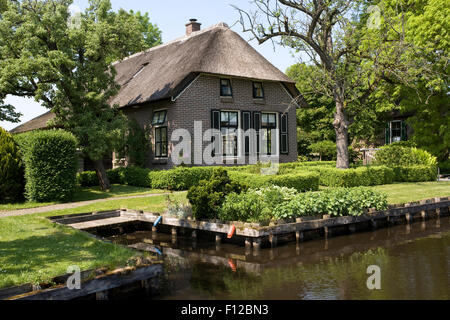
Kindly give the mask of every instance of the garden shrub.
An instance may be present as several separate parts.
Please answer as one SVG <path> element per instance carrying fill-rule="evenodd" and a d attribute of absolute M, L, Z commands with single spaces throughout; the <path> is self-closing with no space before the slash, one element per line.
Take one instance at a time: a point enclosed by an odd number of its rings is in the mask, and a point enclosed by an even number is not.
<path fill-rule="evenodd" d="M 375 164 L 384 165 L 393 167 L 398 166 L 410 166 L 414 165 L 437 166 L 437 158 L 433 156 L 425 150 L 419 149 L 415 147 L 408 147 L 402 144 L 395 143 L 382 147 L 375 155 Z"/>
<path fill-rule="evenodd" d="M 383 210 L 387 208 L 387 197 L 385 194 L 378 192 L 366 187 L 350 188 L 341 188 L 331 189 L 320 192 L 316 192 L 298 193 L 293 189 L 277 187 L 267 187 L 269 188 L 251 189 L 240 194 L 232 193 L 227 196 L 219 212 L 219 218 L 222 220 L 252 222 L 265 222 L 269 220 L 276 220 L 289 219 L 306 216 L 314 216 L 328 214 L 335 216 L 342 216 L 349 215 L 358 216 L 364 213 L 364 209 L 374 208 L 378 210 Z"/>
<path fill-rule="evenodd" d="M 0 127 L 0 202 L 10 202 L 18 200 L 23 197 L 25 181 L 24 176 L 24 169 L 20 151 L 18 146 L 14 140 L 12 135 Z"/>
<path fill-rule="evenodd" d="M 117 167 L 119 168 L 111 169 L 107 170 L 107 176 L 111 184 L 122 184 L 122 185 L 126 184 L 126 174 L 127 168 L 125 167 Z M 99 185 L 98 183 L 97 181 L 97 185 Z"/>
<path fill-rule="evenodd" d="M 395 175 L 395 182 L 414 182 L 437 181 L 437 167 L 433 165 L 416 165 L 414 166 L 399 166 L 393 167 Z"/>
<path fill-rule="evenodd" d="M 156 189 L 164 189 L 180 191 L 183 190 L 188 190 L 192 187 L 196 185 L 202 180 L 206 180 L 210 179 L 213 173 L 214 168 L 210 167 L 193 167 L 189 168 L 185 167 L 179 167 L 170 170 L 152 171 L 149 173 L 152 183 L 152 187 Z"/>
<path fill-rule="evenodd" d="M 96 172 L 92 171 L 84 171 L 86 172 L 81 172 L 77 174 L 77 183 L 82 187 L 88 187 L 99 186 L 99 181 Z"/>
<path fill-rule="evenodd" d="M 336 143 L 332 141 L 324 140 L 325 141 L 320 141 L 316 143 L 311 144 L 309 147 L 312 153 L 316 153 L 320 155 L 320 160 L 324 159 L 333 160 L 331 159 L 336 159 L 337 154 L 337 150 Z"/>
<path fill-rule="evenodd" d="M 126 168 L 126 170 L 123 170 L 124 179 L 121 181 L 130 186 L 143 187 L 145 187 L 150 188 L 152 184 L 150 173 L 150 169 L 146 169 L 134 166 L 131 166 Z"/>
<path fill-rule="evenodd" d="M 25 164 L 26 192 L 26 196 L 28 200 L 41 202 L 52 201 L 66 201 L 71 199 L 76 189 L 77 157 L 76 152 L 77 140 L 72 134 L 63 130 L 49 130 L 45 131 L 35 131 L 26 133 L 18 139 L 23 155 L 23 159 Z"/>
<path fill-rule="evenodd" d="M 273 211 L 274 208 L 284 202 L 289 202 L 298 192 L 294 189 L 276 186 L 271 186 L 266 188 L 254 189 L 250 189 L 246 192 L 238 193 L 232 193 L 227 196 L 222 206 L 219 210 L 218 218 L 222 220 L 229 221 L 263 222 L 271 220 Z"/>
<path fill-rule="evenodd" d="M 305 216 L 313 216 L 325 214 L 329 214 L 333 216 L 345 216 L 347 215 L 358 216 L 364 213 L 364 209 L 374 208 L 378 210 L 382 210 L 387 209 L 387 195 L 365 187 L 360 187 L 356 188 L 338 188 L 326 190 L 322 192 L 300 194 L 295 197 L 289 202 L 283 202 L 274 209 L 274 218 L 278 220 L 283 219 Z"/>
<path fill-rule="evenodd" d="M 229 173 L 232 180 L 237 182 L 241 181 L 245 181 L 248 186 L 252 188 L 257 188 L 271 186 L 273 185 L 283 187 L 293 188 L 300 192 L 307 191 L 314 191 L 319 190 L 319 175 L 314 172 L 297 172 L 288 174 L 280 175 L 268 175 L 254 174 L 242 172 L 234 172 L 232 171 Z"/>
<path fill-rule="evenodd" d="M 223 203 L 227 195 L 233 192 L 238 194 L 247 187 L 231 180 L 227 173 L 227 171 L 222 168 L 215 168 L 211 178 L 209 181 L 203 180 L 196 186 L 191 187 L 188 192 L 187 197 L 192 207 L 192 211 L 194 218 L 198 220 L 205 219 L 213 219 L 217 218 L 219 210 Z"/>
<path fill-rule="evenodd" d="M 317 171 L 320 175 L 320 185 L 332 187 L 347 187 L 370 186 L 386 184 L 390 184 L 394 182 L 394 170 L 386 166 L 372 166 L 368 167 L 360 167 L 353 169 L 343 169 L 320 167 L 312 167 L 311 170 Z"/>

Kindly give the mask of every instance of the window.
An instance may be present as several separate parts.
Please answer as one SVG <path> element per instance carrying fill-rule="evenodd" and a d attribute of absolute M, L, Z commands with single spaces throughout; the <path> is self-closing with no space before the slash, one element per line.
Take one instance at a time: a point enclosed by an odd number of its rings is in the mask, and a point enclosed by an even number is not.
<path fill-rule="evenodd" d="M 277 128 L 276 114 L 268 113 L 262 113 L 261 116 L 261 139 L 262 141 L 261 152 L 266 155 L 271 155 L 272 153 L 272 147 L 274 141 L 276 143 L 275 137 L 273 137 L 272 129 L 273 130 Z"/>
<path fill-rule="evenodd" d="M 159 127 L 155 128 L 155 157 L 158 158 L 163 158 L 168 156 L 168 148 L 167 131 L 167 127 L 163 126 L 165 127 Z"/>
<path fill-rule="evenodd" d="M 167 128 L 166 124 L 167 118 L 167 110 L 161 110 L 159 111 L 155 111 L 153 115 L 152 125 L 155 126 L 154 132 L 155 144 L 155 158 L 163 158 L 168 157 L 168 149 Z"/>
<path fill-rule="evenodd" d="M 158 111 L 154 112 L 152 123 L 152 125 L 161 125 L 165 123 L 166 121 L 167 111 L 165 110 L 161 111 Z"/>
<path fill-rule="evenodd" d="M 239 123 L 238 118 L 238 112 L 222 111 L 220 114 L 220 129 L 222 137 L 222 150 L 223 156 L 231 156 L 238 157 L 238 150 L 237 131 Z"/>
<path fill-rule="evenodd" d="M 288 134 L 289 136 L 288 129 L 288 115 L 283 113 L 280 117 L 280 153 L 283 154 L 289 154 L 289 139 Z"/>
<path fill-rule="evenodd" d="M 391 143 L 395 142 L 402 141 L 402 122 L 400 121 L 392 121 L 391 124 Z"/>
<path fill-rule="evenodd" d="M 264 93 L 263 86 L 262 82 L 253 82 L 253 98 L 256 99 L 264 99 Z"/>
<path fill-rule="evenodd" d="M 230 79 L 220 79 L 220 95 L 223 97 L 231 97 L 233 96 L 232 92 L 231 81 Z"/>

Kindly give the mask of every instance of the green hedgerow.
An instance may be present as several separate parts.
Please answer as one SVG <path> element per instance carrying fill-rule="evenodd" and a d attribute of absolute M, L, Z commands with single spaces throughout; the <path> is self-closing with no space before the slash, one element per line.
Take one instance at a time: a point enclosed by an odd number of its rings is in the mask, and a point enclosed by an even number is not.
<path fill-rule="evenodd" d="M 26 191 L 26 196 L 28 200 L 41 202 L 54 201 L 66 201 L 71 199 L 76 189 L 77 157 L 76 151 L 77 145 L 77 140 L 72 134 L 63 130 L 49 130 L 45 131 L 35 131 L 23 134 L 17 140 L 22 151 L 25 165 Z"/>
<path fill-rule="evenodd" d="M 24 178 L 24 169 L 19 148 L 14 140 L 12 135 L 0 127 L 0 202 L 8 202 L 15 201 L 23 197 L 25 181 Z"/>

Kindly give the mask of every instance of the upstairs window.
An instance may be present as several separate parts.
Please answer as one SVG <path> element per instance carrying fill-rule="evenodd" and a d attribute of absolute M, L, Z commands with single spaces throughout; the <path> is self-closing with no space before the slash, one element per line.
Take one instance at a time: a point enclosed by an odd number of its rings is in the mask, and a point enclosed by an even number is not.
<path fill-rule="evenodd" d="M 164 111 L 160 111 L 154 112 L 152 123 L 152 125 L 162 125 L 166 122 L 167 112 L 166 110 L 162 110 Z"/>
<path fill-rule="evenodd" d="M 220 79 L 220 93 L 221 97 L 231 97 L 233 96 L 232 91 L 231 83 L 230 79 Z"/>
<path fill-rule="evenodd" d="M 264 99 L 264 91 L 262 82 L 253 82 L 253 98 L 256 99 Z"/>

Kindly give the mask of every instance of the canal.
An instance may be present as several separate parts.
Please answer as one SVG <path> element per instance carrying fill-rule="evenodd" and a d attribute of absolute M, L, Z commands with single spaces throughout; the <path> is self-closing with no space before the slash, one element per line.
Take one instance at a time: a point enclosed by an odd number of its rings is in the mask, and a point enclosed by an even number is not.
<path fill-rule="evenodd" d="M 401 225 L 373 231 L 306 242 L 298 244 L 291 243 L 271 249 L 262 249 L 256 252 L 231 244 L 204 243 L 200 239 L 194 243 L 190 238 L 180 236 L 175 239 L 167 234 L 160 234 L 144 231 L 109 237 L 108 240 L 142 250 L 156 252 L 163 257 L 166 272 L 160 281 L 160 292 L 156 299 L 234 299 L 238 300 L 259 299 L 291 300 L 298 299 L 450 299 L 450 216 L 440 219 L 406 225 Z M 367 270 L 368 266 L 378 266 L 380 270 L 381 290 L 369 290 L 367 286 Z"/>

